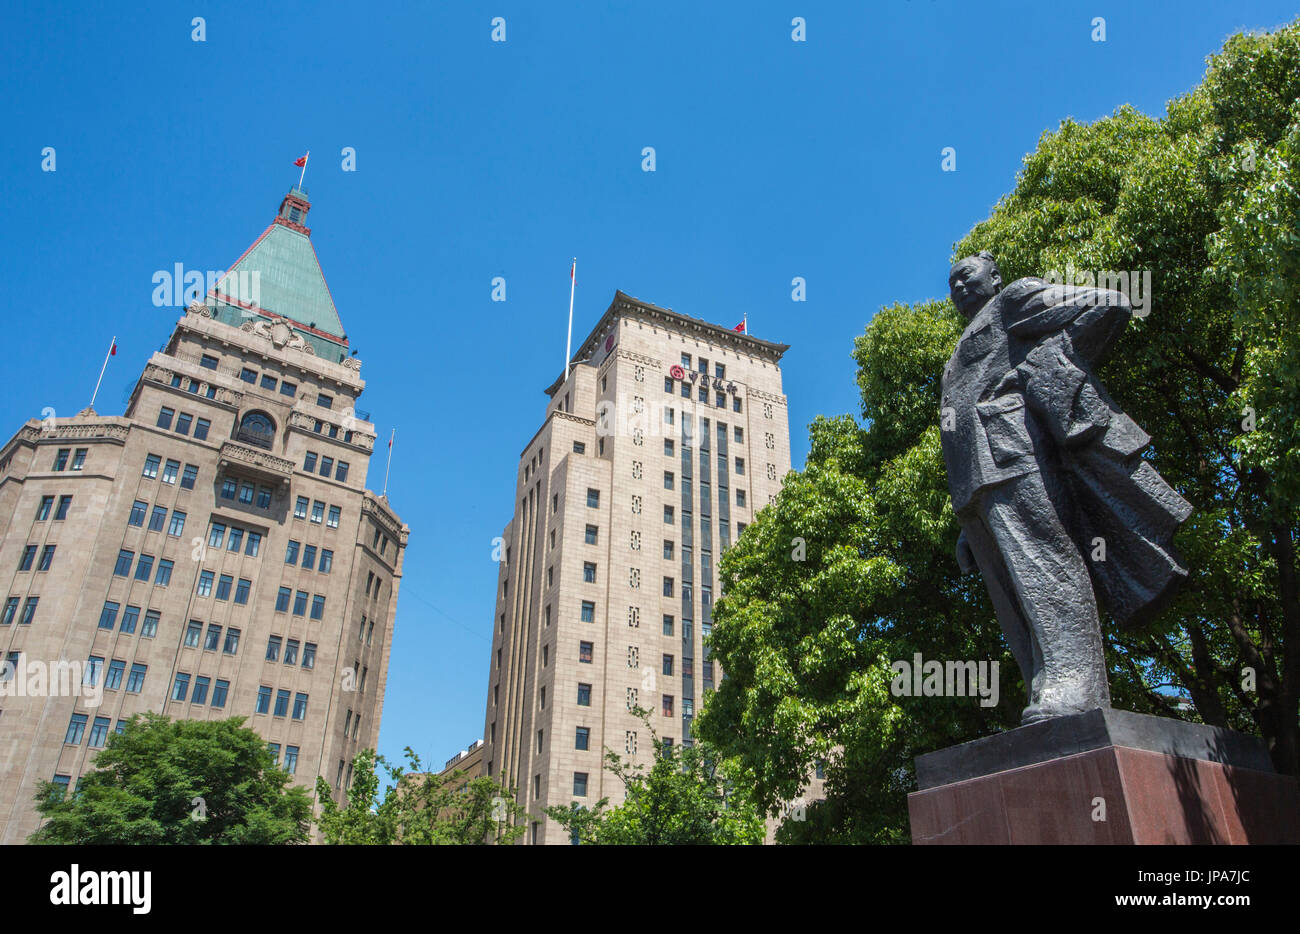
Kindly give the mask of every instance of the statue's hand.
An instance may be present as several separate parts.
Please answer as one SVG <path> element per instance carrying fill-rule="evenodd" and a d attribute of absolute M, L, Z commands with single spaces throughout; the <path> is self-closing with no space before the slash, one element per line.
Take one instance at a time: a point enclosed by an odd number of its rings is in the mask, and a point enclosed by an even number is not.
<path fill-rule="evenodd" d="M 959 535 L 956 545 L 955 556 L 960 570 L 964 575 L 976 572 L 978 568 L 974 555 L 964 530 Z"/>

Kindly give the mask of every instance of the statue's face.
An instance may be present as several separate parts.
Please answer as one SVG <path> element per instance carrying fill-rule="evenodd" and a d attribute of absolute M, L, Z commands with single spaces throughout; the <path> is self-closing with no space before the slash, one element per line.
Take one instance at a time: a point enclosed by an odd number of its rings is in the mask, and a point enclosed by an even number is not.
<path fill-rule="evenodd" d="M 985 304 L 997 294 L 1001 286 L 1000 275 L 994 263 L 979 257 L 969 257 L 958 262 L 953 268 L 949 276 L 950 294 L 954 305 L 968 320 L 974 317 Z"/>

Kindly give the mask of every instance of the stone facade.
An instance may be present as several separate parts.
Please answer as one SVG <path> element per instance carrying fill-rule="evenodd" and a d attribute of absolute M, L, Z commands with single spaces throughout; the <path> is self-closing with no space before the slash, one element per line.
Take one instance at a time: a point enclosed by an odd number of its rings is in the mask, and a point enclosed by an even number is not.
<path fill-rule="evenodd" d="M 779 361 L 786 348 L 636 300 L 620 292 L 574 357 L 571 369 L 550 387 L 545 422 L 521 453 L 513 518 L 503 532 L 482 755 L 486 773 L 513 787 L 531 822 L 522 843 L 568 843 L 567 836 L 543 814 L 546 806 L 623 800 L 620 781 L 601 767 L 605 748 L 649 763 L 653 740 L 631 707 L 649 708 L 653 730 L 663 739 L 689 743 L 694 708 L 721 677 L 701 643 L 711 624 L 717 557 L 776 495 L 790 466 L 788 419 Z"/>
<path fill-rule="evenodd" d="M 355 404 L 363 389 L 359 360 L 325 360 L 300 338 L 290 316 L 252 310 L 242 327 L 221 321 L 212 301 L 192 305 L 145 367 L 123 416 L 102 416 L 89 409 L 74 417 L 29 421 L 0 450 L 0 564 L 10 581 L 1 596 L 0 649 L 21 666 L 101 660 L 96 690 L 32 696 L 0 690 L 0 843 L 21 843 L 39 824 L 33 801 L 40 780 L 75 781 L 92 768 L 104 735 L 137 713 L 154 710 L 175 718 L 218 719 L 239 715 L 264 737 L 298 783 L 311 787 L 320 774 L 338 789 L 349 780 L 352 755 L 377 743 L 403 558 L 410 533 L 385 499 L 364 488 L 376 432 Z M 28 622 L 22 608 L 36 601 Z"/>

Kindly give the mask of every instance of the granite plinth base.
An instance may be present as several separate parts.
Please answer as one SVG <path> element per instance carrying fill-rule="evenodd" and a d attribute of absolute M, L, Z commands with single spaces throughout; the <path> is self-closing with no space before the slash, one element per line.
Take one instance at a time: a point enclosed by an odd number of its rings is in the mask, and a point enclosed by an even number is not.
<path fill-rule="evenodd" d="M 914 844 L 1255 844 L 1300 843 L 1300 788 L 1294 778 L 1275 773 L 1262 740 L 1232 731 L 1122 711 L 1101 709 L 1046 721 L 917 757 L 918 791 L 909 795 L 909 813 Z"/>

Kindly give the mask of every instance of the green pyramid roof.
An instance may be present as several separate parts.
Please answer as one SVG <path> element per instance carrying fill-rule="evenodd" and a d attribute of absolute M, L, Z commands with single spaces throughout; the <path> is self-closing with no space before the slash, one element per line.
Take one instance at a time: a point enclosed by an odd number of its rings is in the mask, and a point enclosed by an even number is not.
<path fill-rule="evenodd" d="M 209 303 L 216 302 L 216 319 L 238 326 L 255 316 L 274 319 L 284 318 L 297 325 L 293 328 L 312 344 L 318 355 L 335 363 L 347 358 L 347 338 L 310 238 L 311 231 L 303 223 L 310 208 L 306 191 L 295 187 L 284 199 L 277 217 L 224 275 L 209 294 Z"/>

